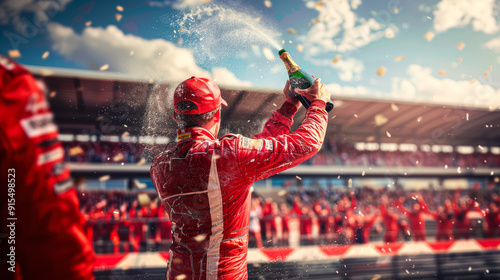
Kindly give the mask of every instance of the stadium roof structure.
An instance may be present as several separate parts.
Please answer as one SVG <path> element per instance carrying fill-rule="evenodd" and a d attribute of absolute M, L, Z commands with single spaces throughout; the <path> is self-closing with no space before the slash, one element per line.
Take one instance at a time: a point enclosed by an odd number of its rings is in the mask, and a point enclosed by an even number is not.
<path fill-rule="evenodd" d="M 104 72 L 30 66 L 29 68 L 37 78 L 43 80 L 49 93 L 49 100 L 61 133 L 86 134 L 121 134 L 127 131 L 132 135 L 164 136 L 174 140 L 176 132 L 176 125 L 172 118 L 172 92 L 178 82 L 157 82 L 128 75 Z M 335 107 L 329 116 L 328 137 L 349 142 L 406 143 L 437 145 L 469 145 L 498 146 L 500 142 L 500 110 L 474 107 L 444 105 L 350 97 L 344 96 L 340 93 L 334 99 Z M 283 95 L 280 90 L 222 87 L 222 96 L 230 105 L 222 109 L 223 126 L 220 133 L 238 133 L 249 136 L 258 132 L 264 122 L 283 101 Z M 302 108 L 296 115 L 293 129 L 297 127 L 306 111 Z"/>

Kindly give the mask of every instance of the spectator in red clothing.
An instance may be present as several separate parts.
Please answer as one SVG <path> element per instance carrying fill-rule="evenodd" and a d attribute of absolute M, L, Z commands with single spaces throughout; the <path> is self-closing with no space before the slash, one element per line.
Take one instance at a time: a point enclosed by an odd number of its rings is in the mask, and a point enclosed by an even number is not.
<path fill-rule="evenodd" d="M 262 209 L 262 211 L 261 228 L 263 228 L 263 233 L 265 236 L 265 240 L 268 241 L 273 239 L 273 234 L 272 236 L 273 231 L 276 231 L 276 225 L 274 219 L 277 214 L 278 213 L 273 213 L 272 202 L 273 204 L 273 199 L 269 197 L 264 201 L 266 201 Z"/>
<path fill-rule="evenodd" d="M 363 244 L 368 243 L 372 226 L 378 217 L 377 212 L 368 218 L 358 214 L 350 215 L 349 220 L 349 226 L 352 230 L 353 234 L 352 235 L 351 243 L 356 244 Z"/>
<path fill-rule="evenodd" d="M 497 203 L 498 202 L 494 201 L 489 203 L 489 207 L 484 210 L 479 209 L 477 205 L 476 210 L 482 213 L 486 221 L 487 227 L 486 237 L 489 238 L 500 237 L 500 208 Z M 496 194 L 493 194 L 493 199 L 497 198 Z"/>
<path fill-rule="evenodd" d="M 426 237 L 425 226 L 425 222 L 423 216 L 427 207 L 425 203 L 418 194 L 411 195 L 417 200 L 413 205 L 411 210 L 407 209 L 403 206 L 402 202 L 404 202 L 404 197 L 400 197 L 400 199 L 397 203 L 397 207 L 396 208 L 400 210 L 403 214 L 407 216 L 410 224 L 410 228 L 413 235 L 414 241 L 425 241 Z"/>
<path fill-rule="evenodd" d="M 456 223 L 455 224 L 454 238 L 457 239 L 463 238 L 468 239 L 470 238 L 470 226 L 469 221 L 467 217 L 468 212 L 475 208 L 475 202 L 469 198 L 466 200 L 461 200 L 458 204 L 457 202 L 459 197 L 459 193 L 457 191 L 455 198 L 453 202 L 453 206 L 455 214 Z"/>
<path fill-rule="evenodd" d="M 445 240 L 453 240 L 452 229 L 453 229 L 453 225 L 455 218 L 452 209 L 451 200 L 446 200 L 444 206 L 438 206 L 436 212 L 433 212 L 428 209 L 425 211 L 435 219 L 437 228 L 436 235 L 436 241 Z"/>
<path fill-rule="evenodd" d="M 279 244 L 283 245 L 287 245 L 288 244 L 289 230 L 289 224 L 290 216 L 291 214 L 287 204 L 285 203 L 280 204 L 280 205 L 282 232 L 281 238 L 280 239 Z"/>
<path fill-rule="evenodd" d="M 260 205 L 260 201 L 257 197 L 251 200 L 250 220 L 249 225 L 249 238 L 255 240 L 257 248 L 263 248 L 262 236 L 261 233 L 260 218 L 262 215 L 262 208 Z"/>
<path fill-rule="evenodd" d="M 387 207 L 389 200 L 385 194 L 382 198 L 382 202 L 380 208 L 380 212 L 382 217 L 384 221 L 385 232 L 384 237 L 384 242 L 388 243 L 392 242 L 396 242 L 398 240 L 399 230 L 399 226 L 398 222 L 399 218 L 397 214 L 393 211 L 391 207 Z"/>
<path fill-rule="evenodd" d="M 331 213 L 330 206 L 327 200 L 323 197 L 319 197 L 316 201 L 313 208 L 314 212 L 318 218 L 319 222 L 320 236 L 324 237 L 327 235 L 328 229 L 328 219 Z"/>

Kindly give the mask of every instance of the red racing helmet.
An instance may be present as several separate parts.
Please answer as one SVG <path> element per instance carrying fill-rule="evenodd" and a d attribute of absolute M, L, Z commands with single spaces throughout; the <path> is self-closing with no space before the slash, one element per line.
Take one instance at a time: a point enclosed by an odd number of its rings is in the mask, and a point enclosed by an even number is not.
<path fill-rule="evenodd" d="M 174 102 L 175 112 L 179 114 L 203 114 L 216 109 L 221 105 L 227 106 L 227 102 L 221 98 L 221 93 L 219 88 L 215 82 L 207 78 L 202 78 L 193 76 L 179 84 L 175 90 L 174 95 Z M 193 103 L 196 105 L 196 109 L 186 110 L 182 110 L 178 108 L 178 104 L 183 101 L 188 101 Z"/>

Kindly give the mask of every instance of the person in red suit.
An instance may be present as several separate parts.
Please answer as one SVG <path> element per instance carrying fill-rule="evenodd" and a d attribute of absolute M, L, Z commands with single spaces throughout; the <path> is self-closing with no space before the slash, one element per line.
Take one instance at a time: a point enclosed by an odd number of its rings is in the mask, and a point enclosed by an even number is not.
<path fill-rule="evenodd" d="M 385 194 L 382 198 L 382 202 L 380 206 L 380 212 L 384 222 L 385 231 L 384 236 L 384 242 L 389 243 L 398 241 L 399 231 L 399 226 L 398 222 L 399 218 L 397 214 L 393 211 L 391 207 L 388 207 L 389 203 L 389 200 Z"/>
<path fill-rule="evenodd" d="M 364 215 L 356 214 L 350 214 L 348 219 L 349 223 L 348 225 L 352 230 L 351 244 L 365 244 L 369 242 L 370 233 L 373 225 L 378 217 L 378 212 L 366 217 Z"/>
<path fill-rule="evenodd" d="M 459 200 L 460 194 L 457 190 L 453 203 L 453 208 L 455 216 L 455 230 L 453 234 L 455 239 L 459 239 L 463 238 L 468 239 L 470 238 L 470 225 L 469 220 L 467 216 L 468 213 L 476 207 L 475 202 L 470 198 Z"/>
<path fill-rule="evenodd" d="M 444 206 L 438 206 L 436 212 L 433 212 L 426 208 L 426 212 L 434 218 L 436 222 L 436 241 L 445 240 L 453 240 L 453 236 L 452 232 L 453 226 L 455 219 L 454 214 L 452 209 L 452 205 L 450 200 L 445 200 Z"/>
<path fill-rule="evenodd" d="M 325 107 L 330 96 L 324 84 L 317 80 L 306 90 L 295 89 L 296 94 L 302 94 L 312 101 L 311 105 L 306 111 L 304 121 L 294 132 L 290 133 L 293 117 L 300 105 L 296 97 L 289 93 L 289 82 L 284 87 L 285 102 L 266 123 L 262 132 L 250 138 L 232 134 L 217 138 L 221 122 L 221 105 L 228 105 L 222 98 L 220 90 L 214 82 L 207 78 L 191 77 L 178 85 L 173 94 L 174 115 L 178 124 L 177 143 L 168 146 L 166 150 L 154 158 L 151 168 L 151 178 L 161 200 L 168 212 L 173 225 L 173 243 L 169 251 L 170 258 L 166 275 L 167 279 L 175 279 L 179 276 L 188 279 L 247 279 L 247 267 L 248 237 L 250 215 L 250 189 L 253 182 L 266 178 L 304 162 L 319 151 L 325 135 L 328 117 Z"/>
<path fill-rule="evenodd" d="M 423 216 L 426 211 L 427 206 L 423 200 L 420 196 L 416 194 L 411 194 L 416 200 L 412 207 L 412 209 L 410 210 L 404 207 L 402 203 L 405 200 L 402 196 L 397 203 L 397 209 L 401 211 L 403 214 L 407 216 L 410 224 L 410 228 L 413 235 L 414 241 L 425 241 L 426 237 L 425 224 L 424 218 Z"/>
<path fill-rule="evenodd" d="M 4 56 L 0 56 L 0 178 L 2 183 L 0 198 L 0 264 L 2 279 L 93 279 L 94 254 L 92 247 L 83 230 L 84 220 L 80 212 L 77 194 L 69 171 L 63 164 L 64 150 L 58 139 L 58 128 L 53 122 L 53 116 L 43 91 L 34 78 L 25 68 Z M 8 239 L 11 234 L 15 234 L 15 239 Z"/>
<path fill-rule="evenodd" d="M 500 237 L 500 209 L 499 205 L 500 203 L 500 199 L 497 194 L 492 194 L 491 199 L 493 200 L 488 203 L 488 207 L 484 210 L 480 209 L 479 206 L 476 206 L 476 210 L 481 213 L 482 213 L 485 219 L 486 223 L 486 237 L 489 238 Z"/>

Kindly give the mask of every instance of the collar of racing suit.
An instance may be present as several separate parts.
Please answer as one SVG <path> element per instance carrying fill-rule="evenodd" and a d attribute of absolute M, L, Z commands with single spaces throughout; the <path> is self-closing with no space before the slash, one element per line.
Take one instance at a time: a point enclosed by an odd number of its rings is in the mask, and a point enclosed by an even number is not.
<path fill-rule="evenodd" d="M 216 140 L 216 137 L 208 130 L 201 127 L 187 127 L 189 128 L 178 129 L 177 132 L 177 142 L 183 141 L 186 140 Z"/>

